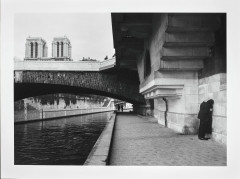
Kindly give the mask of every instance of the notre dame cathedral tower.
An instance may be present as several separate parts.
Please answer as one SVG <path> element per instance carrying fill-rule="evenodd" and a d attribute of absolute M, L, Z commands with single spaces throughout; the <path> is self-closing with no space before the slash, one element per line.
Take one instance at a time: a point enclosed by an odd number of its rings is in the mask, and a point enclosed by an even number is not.
<path fill-rule="evenodd" d="M 71 56 L 71 44 L 69 39 L 65 36 L 61 37 L 56 37 L 53 39 L 52 46 L 52 57 L 47 57 L 48 53 L 48 48 L 46 42 L 43 38 L 39 37 L 29 37 L 26 39 L 25 50 L 25 59 L 23 60 L 36 60 L 63 61 L 72 61 Z"/>
<path fill-rule="evenodd" d="M 53 58 L 57 61 L 71 61 L 71 44 L 69 40 L 66 36 L 62 37 L 56 37 L 53 39 L 52 46 L 52 58 Z"/>
<path fill-rule="evenodd" d="M 45 57 L 47 57 L 47 54 L 48 48 L 45 40 L 40 37 L 29 37 L 26 39 L 25 50 L 25 60 L 39 60 Z"/>

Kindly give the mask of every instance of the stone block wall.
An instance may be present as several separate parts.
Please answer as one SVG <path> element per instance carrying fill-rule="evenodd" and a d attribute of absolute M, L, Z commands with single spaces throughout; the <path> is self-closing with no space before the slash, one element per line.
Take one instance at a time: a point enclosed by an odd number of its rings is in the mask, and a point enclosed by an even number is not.
<path fill-rule="evenodd" d="M 186 134 L 196 134 L 198 131 L 199 123 L 199 119 L 197 119 L 197 113 L 188 113 L 184 112 L 184 108 L 188 105 L 184 103 L 184 97 L 179 97 L 181 98 L 168 98 L 168 103 L 167 122 L 167 127 L 172 129 L 179 133 Z M 165 117 L 166 105 L 162 98 L 158 98 L 154 100 L 154 107 L 155 105 L 154 113 L 154 117 L 158 119 L 158 123 L 165 126 Z M 191 104 L 189 104 L 190 108 L 191 110 Z"/>
<path fill-rule="evenodd" d="M 215 140 L 220 142 L 226 144 L 227 128 L 227 108 L 226 79 L 226 73 L 220 73 L 207 77 L 206 77 L 199 79 L 199 97 L 198 102 L 199 100 L 199 105 L 205 100 L 209 99 L 209 98 L 214 100 L 213 117 L 213 122 L 212 126 L 213 130 L 212 135 Z"/>
<path fill-rule="evenodd" d="M 155 98 L 154 101 L 154 110 L 153 115 L 158 121 L 158 123 L 164 126 L 165 126 L 165 117 L 166 105 L 163 99 L 164 98 Z"/>
<path fill-rule="evenodd" d="M 168 113 L 168 127 L 173 129 L 178 132 L 182 134 L 196 134 L 198 130 L 199 122 L 199 121 L 196 116 L 198 115 L 187 114 L 179 113 L 170 113 L 172 112 Z"/>
<path fill-rule="evenodd" d="M 199 119 L 197 119 L 197 115 L 199 110 L 198 95 L 198 73 L 196 72 L 187 71 L 183 72 L 178 72 L 178 80 L 182 82 L 183 84 L 182 94 L 181 96 L 169 97 L 165 97 L 167 100 L 168 105 L 167 120 L 167 127 L 168 127 L 180 133 L 187 134 L 196 134 L 198 131 L 199 123 Z M 159 97 L 154 99 L 154 115 L 158 120 L 159 124 L 165 125 L 165 117 L 166 105 L 162 97 Z"/>

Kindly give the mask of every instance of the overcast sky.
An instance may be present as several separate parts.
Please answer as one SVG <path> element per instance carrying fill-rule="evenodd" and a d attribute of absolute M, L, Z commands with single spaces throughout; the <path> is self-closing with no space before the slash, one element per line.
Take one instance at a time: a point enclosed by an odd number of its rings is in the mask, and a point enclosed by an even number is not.
<path fill-rule="evenodd" d="M 99 60 L 103 60 L 105 56 L 111 57 L 115 52 L 113 46 L 113 42 L 111 20 L 111 13 L 93 13 L 71 14 L 55 14 L 57 13 L 49 14 L 33 14 L 16 14 L 14 24 L 14 52 L 16 57 L 23 59 L 25 55 L 25 44 L 27 36 L 36 37 L 41 37 L 46 40 L 48 47 L 48 57 L 52 57 L 52 41 L 54 37 L 66 35 L 69 39 L 72 45 L 72 56 L 73 60 L 78 61 L 84 57 L 88 57 Z"/>

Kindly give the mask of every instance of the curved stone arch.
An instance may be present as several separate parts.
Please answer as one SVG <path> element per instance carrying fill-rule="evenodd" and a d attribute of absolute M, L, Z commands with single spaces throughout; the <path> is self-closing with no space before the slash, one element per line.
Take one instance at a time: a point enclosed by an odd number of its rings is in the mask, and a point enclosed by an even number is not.
<path fill-rule="evenodd" d="M 117 75 L 104 73 L 94 72 L 51 72 L 29 71 L 21 72 L 21 80 L 15 81 L 14 90 L 14 95 L 15 100 L 24 99 L 22 98 L 47 94 L 58 93 L 87 94 L 96 94 L 104 96 L 107 96 L 129 102 L 133 104 L 144 104 L 145 102 L 143 97 L 139 92 L 139 85 L 135 84 L 120 78 Z"/>

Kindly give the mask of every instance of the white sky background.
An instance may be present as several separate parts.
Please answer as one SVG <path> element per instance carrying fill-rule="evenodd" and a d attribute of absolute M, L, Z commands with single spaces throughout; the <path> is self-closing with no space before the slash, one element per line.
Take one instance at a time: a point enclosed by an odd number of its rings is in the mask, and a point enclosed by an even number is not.
<path fill-rule="evenodd" d="M 83 57 L 88 57 L 102 61 L 107 54 L 109 59 L 115 52 L 113 45 L 113 41 L 111 19 L 111 13 L 72 13 L 74 14 L 66 13 L 46 13 L 42 14 L 38 13 L 22 13 L 15 15 L 14 24 L 14 56 L 21 59 L 25 58 L 25 44 L 27 36 L 36 37 L 41 37 L 47 42 L 48 50 L 48 57 L 52 57 L 52 41 L 54 37 L 66 35 L 69 39 L 71 43 L 72 47 L 72 59 L 75 61 L 82 60 Z"/>

